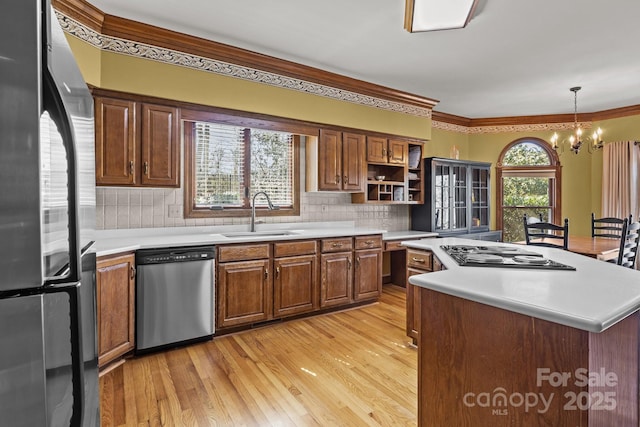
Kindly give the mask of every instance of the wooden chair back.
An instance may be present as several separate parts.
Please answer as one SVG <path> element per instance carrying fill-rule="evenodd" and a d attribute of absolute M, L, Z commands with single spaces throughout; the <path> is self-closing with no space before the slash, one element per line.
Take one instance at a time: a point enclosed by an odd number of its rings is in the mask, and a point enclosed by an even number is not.
<path fill-rule="evenodd" d="M 623 234 L 622 228 L 624 219 L 612 217 L 595 218 L 593 212 L 591 215 L 591 229 L 592 237 L 597 237 L 622 238 Z M 628 221 L 631 222 L 631 215 Z"/>
<path fill-rule="evenodd" d="M 538 221 L 529 223 L 527 216 L 525 214 L 523 221 L 525 233 L 526 243 L 528 245 L 548 247 L 557 248 L 567 250 L 568 248 L 568 219 L 564 218 L 564 225 L 558 225 L 551 223 Z"/>
<path fill-rule="evenodd" d="M 624 267 L 631 268 L 635 268 L 635 265 L 638 248 L 640 237 L 640 222 L 629 222 L 625 217 L 623 225 L 624 233 L 621 242 L 618 257 L 617 264 Z"/>

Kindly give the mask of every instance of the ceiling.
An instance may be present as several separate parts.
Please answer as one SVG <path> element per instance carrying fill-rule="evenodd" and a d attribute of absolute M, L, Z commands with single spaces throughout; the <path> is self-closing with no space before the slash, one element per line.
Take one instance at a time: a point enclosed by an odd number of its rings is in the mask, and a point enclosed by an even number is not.
<path fill-rule="evenodd" d="M 438 100 L 435 111 L 471 118 L 482 118 L 573 113 L 574 99 L 569 87 L 583 86 L 578 95 L 578 113 L 587 113 L 640 104 L 640 0 L 480 0 L 472 19 L 465 29 L 410 34 L 403 29 L 404 0 L 273 0 L 188 0 L 87 0 L 105 13 L 185 33 L 318 68 L 384 86 Z"/>

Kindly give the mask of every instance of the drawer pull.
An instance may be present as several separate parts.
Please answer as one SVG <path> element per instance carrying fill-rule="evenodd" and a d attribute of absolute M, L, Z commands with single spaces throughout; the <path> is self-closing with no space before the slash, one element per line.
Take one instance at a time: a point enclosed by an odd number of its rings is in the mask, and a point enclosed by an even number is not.
<path fill-rule="evenodd" d="M 348 259 L 348 268 L 350 271 L 352 267 L 352 263 L 351 259 Z"/>
<path fill-rule="evenodd" d="M 276 278 L 278 278 L 280 274 L 280 267 L 276 267 Z"/>
<path fill-rule="evenodd" d="M 343 245 L 344 244 L 339 242 L 336 242 L 332 243 L 331 247 L 334 248 L 341 248 Z"/>
<path fill-rule="evenodd" d="M 129 165 L 129 169 L 130 175 L 133 175 L 134 173 L 134 161 L 130 161 Z"/>
<path fill-rule="evenodd" d="M 368 240 L 363 243 L 368 246 L 372 246 L 374 243 L 374 241 L 372 240 Z"/>
<path fill-rule="evenodd" d="M 425 259 L 420 258 L 412 257 L 412 261 L 415 262 L 424 264 L 425 263 Z"/>
<path fill-rule="evenodd" d="M 268 278 L 268 273 L 269 275 L 268 269 L 265 269 L 264 274 L 264 279 L 267 280 Z"/>
<path fill-rule="evenodd" d="M 147 161 L 145 161 L 144 164 L 144 175 L 148 176 L 148 166 L 149 166 Z"/>
<path fill-rule="evenodd" d="M 335 180 L 335 184 L 339 184 L 340 182 L 340 175 L 336 175 Z"/>

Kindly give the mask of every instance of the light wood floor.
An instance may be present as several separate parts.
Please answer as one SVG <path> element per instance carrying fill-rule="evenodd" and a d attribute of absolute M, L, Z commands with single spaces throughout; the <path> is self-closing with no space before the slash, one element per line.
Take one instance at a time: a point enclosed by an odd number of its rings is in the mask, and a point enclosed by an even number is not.
<path fill-rule="evenodd" d="M 417 354 L 405 332 L 405 301 L 404 288 L 385 284 L 380 302 L 359 308 L 304 319 L 285 322 L 231 335 L 216 337 L 212 341 L 132 359 L 100 378 L 102 426 L 115 426 L 415 426 L 417 417 Z"/>

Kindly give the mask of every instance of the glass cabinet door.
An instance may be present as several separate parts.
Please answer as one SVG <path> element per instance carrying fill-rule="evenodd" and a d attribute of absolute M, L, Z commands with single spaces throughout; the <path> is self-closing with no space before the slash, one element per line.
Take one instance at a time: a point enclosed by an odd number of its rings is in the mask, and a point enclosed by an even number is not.
<path fill-rule="evenodd" d="M 467 174 L 467 167 L 460 165 L 438 164 L 434 168 L 434 182 L 433 186 L 434 196 L 434 225 L 433 229 L 446 231 L 467 228 L 468 208 L 468 200 L 467 193 L 468 189 Z"/>
<path fill-rule="evenodd" d="M 489 182 L 489 170 L 484 168 L 479 168 L 471 167 L 471 228 L 482 227 L 488 227 L 489 223 Z"/>

